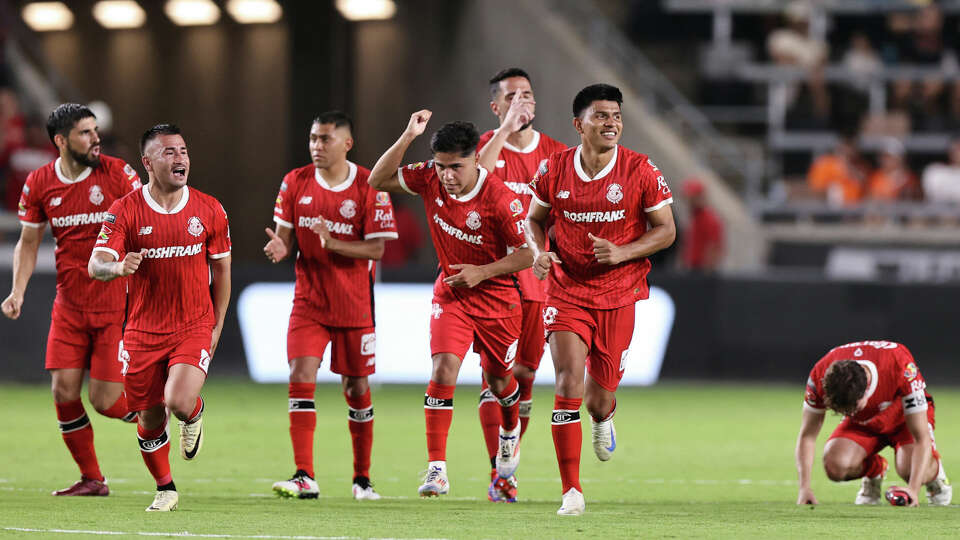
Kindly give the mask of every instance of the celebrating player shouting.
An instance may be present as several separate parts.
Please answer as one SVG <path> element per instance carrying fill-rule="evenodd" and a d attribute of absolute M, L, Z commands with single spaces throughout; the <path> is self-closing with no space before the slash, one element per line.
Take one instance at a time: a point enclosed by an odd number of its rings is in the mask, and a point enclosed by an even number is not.
<path fill-rule="evenodd" d="M 540 164 L 552 154 L 566 149 L 565 145 L 533 129 L 532 124 L 535 112 L 535 101 L 528 73 L 518 68 L 509 68 L 500 71 L 490 80 L 491 110 L 500 122 L 500 128 L 482 135 L 478 146 L 480 165 L 503 179 L 505 184 L 524 205 L 524 215 L 529 208 L 532 196 L 529 184 Z M 522 297 L 522 327 L 514 373 L 520 388 L 520 405 L 521 439 L 526 431 L 532 408 L 532 388 L 536 372 L 543 355 L 545 342 L 542 313 L 546 282 L 536 279 L 531 269 L 516 273 Z M 495 457 L 499 447 L 498 441 L 499 413 L 497 400 L 484 383 L 481 393 L 478 411 L 491 465 L 495 470 Z M 487 497 L 492 501 L 511 501 L 516 499 L 516 478 L 500 479 L 493 469 Z"/>
<path fill-rule="evenodd" d="M 618 145 L 623 129 L 621 114 L 622 93 L 613 86 L 598 84 L 583 88 L 573 101 L 573 124 L 582 139 L 580 145 L 549 157 L 531 183 L 533 199 L 527 222 L 528 240 L 536 253 L 533 271 L 540 279 L 549 278 L 544 319 L 556 372 L 556 394 L 551 428 L 561 475 L 563 497 L 559 515 L 582 515 L 585 506 L 579 479 L 579 469 L 582 435 L 579 412 L 583 399 L 593 421 L 593 446 L 598 459 L 608 461 L 616 447 L 613 419 L 616 407 L 615 392 L 622 378 L 634 328 L 635 302 L 649 297 L 646 276 L 651 266 L 646 257 L 671 245 L 675 237 L 671 192 L 659 170 L 648 157 Z M 550 251 L 545 251 L 545 229 L 548 218 L 554 221 L 556 245 Z"/>
<path fill-rule="evenodd" d="M 129 412 L 122 384 L 121 364 L 118 360 L 126 295 L 126 283 L 122 280 L 107 284 L 91 281 L 86 274 L 86 263 L 107 210 L 115 200 L 141 185 L 139 177 L 132 167 L 119 159 L 101 154 L 96 118 L 89 108 L 68 102 L 59 106 L 47 118 L 47 132 L 60 153 L 60 158 L 28 175 L 17 211 L 23 228 L 14 253 L 12 291 L 2 304 L 3 313 L 13 320 L 20 316 L 27 284 L 36 264 L 38 249 L 46 223 L 50 222 L 56 245 L 57 292 L 52 313 L 46 353 L 46 368 L 51 372 L 53 397 L 62 436 L 81 473 L 81 479 L 70 487 L 56 491 L 52 495 L 109 495 L 109 489 L 100 470 L 95 451 L 93 430 L 80 398 L 85 368 L 90 370 L 89 397 L 94 409 L 106 416 L 134 422 L 135 415 Z"/>
<path fill-rule="evenodd" d="M 799 479 L 798 504 L 818 504 L 810 483 L 817 437 L 823 425 L 826 408 L 845 415 L 824 446 L 823 463 L 828 478 L 836 482 L 862 478 L 861 488 L 855 499 L 857 505 L 877 505 L 882 499 L 882 484 L 888 464 L 879 452 L 888 445 L 894 447 L 897 473 L 908 483 L 906 504 L 917 506 L 919 489 L 924 485 L 929 505 L 946 506 L 952 501 L 952 487 L 947 480 L 933 436 L 935 423 L 933 399 L 926 390 L 926 384 L 910 352 L 901 344 L 885 341 L 862 341 L 836 347 L 814 365 L 807 382 L 801 426 L 796 445 L 796 463 Z"/>
<path fill-rule="evenodd" d="M 200 395 L 222 328 L 230 296 L 230 238 L 226 212 L 216 199 L 186 186 L 191 162 L 178 127 L 164 123 L 148 129 L 139 141 L 143 164 L 148 173 L 149 184 L 112 204 L 89 260 L 88 275 L 104 282 L 129 275 L 130 310 L 123 336 L 124 384 L 130 410 L 139 411 L 138 436 L 142 457 L 157 485 L 157 495 L 146 511 L 172 511 L 178 507 L 178 495 L 170 473 L 166 408 L 180 420 L 180 455 L 188 461 L 195 458 L 203 442 L 202 419 L 204 403 Z"/>
<path fill-rule="evenodd" d="M 317 372 L 328 343 L 332 342 L 331 371 L 340 374 L 348 407 L 348 423 L 353 445 L 354 467 L 352 492 L 355 499 L 380 499 L 370 484 L 369 474 L 374 419 L 368 376 L 375 372 L 375 338 L 373 285 L 375 273 L 374 261 L 383 256 L 385 240 L 398 238 L 391 201 L 388 194 L 372 189 L 367 182 L 369 171 L 348 161 L 345 157 L 354 144 L 351 119 L 344 113 L 333 111 L 319 115 L 311 125 L 309 148 L 313 164 L 289 171 L 282 181 L 274 210 L 275 232 L 267 228 L 270 240 L 263 250 L 272 263 L 283 259 L 291 250 L 294 237 L 301 250 L 296 262 L 296 290 L 288 330 L 288 358 L 290 366 L 289 399 L 289 428 L 297 470 L 291 479 L 274 483 L 273 490 L 281 496 L 315 499 L 320 492 L 314 478 L 313 441 L 316 419 L 314 397 Z"/>
<path fill-rule="evenodd" d="M 498 473 L 503 479 L 512 476 L 519 463 L 519 386 L 512 373 L 521 325 L 520 296 L 512 273 L 530 266 L 532 256 L 523 239 L 523 207 L 520 200 L 512 196 L 502 182 L 477 164 L 476 148 L 479 136 L 473 124 L 462 122 L 445 123 L 431 138 L 432 162 L 412 164 L 398 170 L 405 152 L 414 139 L 423 133 L 432 113 L 424 110 L 414 113 L 399 140 L 380 157 L 368 180 L 374 188 L 398 193 L 405 192 L 422 197 L 432 239 L 440 262 L 440 271 L 435 285 L 430 329 L 433 370 L 424 401 L 429 466 L 419 492 L 422 497 L 446 494 L 449 489 L 446 464 L 446 440 L 452 418 L 454 390 L 461 363 L 471 344 L 480 357 L 485 380 L 500 404 L 499 450 L 496 465 Z"/>

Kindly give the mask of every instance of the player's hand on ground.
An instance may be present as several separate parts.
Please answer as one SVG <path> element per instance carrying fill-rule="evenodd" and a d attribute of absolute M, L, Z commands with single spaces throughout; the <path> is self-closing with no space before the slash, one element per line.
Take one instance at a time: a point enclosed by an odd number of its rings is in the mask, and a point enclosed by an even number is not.
<path fill-rule="evenodd" d="M 895 485 L 889 487 L 887 491 L 894 490 L 902 490 L 908 493 L 910 497 L 910 503 L 905 506 L 912 507 L 919 507 L 918 498 L 918 494 L 910 489 L 909 486 L 900 487 Z"/>
<path fill-rule="evenodd" d="M 488 277 L 483 269 L 479 266 L 467 264 L 453 264 L 448 267 L 452 270 L 461 270 L 458 274 L 446 277 L 443 281 L 448 285 L 453 287 L 472 288 L 484 280 Z"/>
<path fill-rule="evenodd" d="M 588 233 L 588 237 L 593 241 L 593 248 L 596 260 L 602 264 L 614 265 L 623 262 L 624 258 L 622 254 L 622 250 L 619 246 L 608 240 L 592 235 L 592 233 Z"/>
<path fill-rule="evenodd" d="M 11 293 L 2 303 L 2 310 L 5 316 L 11 319 L 17 319 L 20 315 L 23 301 L 23 297 Z"/>
<path fill-rule="evenodd" d="M 147 250 L 145 247 L 138 252 L 128 252 L 122 261 L 120 261 L 118 270 L 117 272 L 119 277 L 123 277 L 128 276 L 136 272 L 142 262 L 142 261 Z"/>
<path fill-rule="evenodd" d="M 798 505 L 814 505 L 818 504 L 818 501 L 813 493 L 812 489 L 801 489 L 799 492 L 797 502 Z"/>
<path fill-rule="evenodd" d="M 424 109 L 416 112 L 412 114 L 405 131 L 405 133 L 413 137 L 416 137 L 423 134 L 432 115 L 432 111 Z"/>
<path fill-rule="evenodd" d="M 271 262 L 276 263 L 285 258 L 288 253 L 288 249 L 283 240 L 270 228 L 265 229 L 267 235 L 270 239 L 264 248 L 264 253 Z"/>
<path fill-rule="evenodd" d="M 321 241 L 321 247 L 326 248 L 330 242 L 331 238 L 331 234 L 326 225 L 326 219 L 322 216 L 318 216 L 319 218 L 316 223 L 315 223 L 310 226 L 310 230 L 319 236 Z"/>
<path fill-rule="evenodd" d="M 509 133 L 515 133 L 534 120 L 533 105 L 536 103 L 531 99 L 526 99 L 522 98 L 521 93 L 517 92 L 514 97 L 504 119 L 503 125 Z"/>
<path fill-rule="evenodd" d="M 548 251 L 544 252 L 541 252 L 534 260 L 532 267 L 534 274 L 538 279 L 543 280 L 545 279 L 554 263 L 559 264 L 561 263 L 560 259 L 555 253 Z"/>

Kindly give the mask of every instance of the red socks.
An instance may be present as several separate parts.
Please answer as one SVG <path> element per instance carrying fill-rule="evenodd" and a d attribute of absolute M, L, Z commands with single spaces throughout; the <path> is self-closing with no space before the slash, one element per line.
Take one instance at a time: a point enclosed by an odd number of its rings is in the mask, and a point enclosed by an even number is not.
<path fill-rule="evenodd" d="M 351 397 L 344 393 L 348 407 L 348 424 L 352 441 L 354 461 L 354 477 L 361 476 L 369 478 L 370 459 L 373 437 L 374 413 L 371 401 L 371 394 L 369 389 L 360 397 Z"/>
<path fill-rule="evenodd" d="M 551 425 L 551 429 L 562 483 L 562 493 L 566 493 L 571 488 L 575 488 L 582 493 L 579 477 L 580 456 L 582 443 L 582 432 L 579 410 L 582 402 L 582 398 L 566 398 L 556 395 Z"/>
<path fill-rule="evenodd" d="M 511 431 L 517 427 L 519 416 L 520 389 L 516 377 L 511 377 L 510 381 L 501 394 L 493 394 L 497 397 L 500 407 L 501 421 L 501 425 L 505 431 Z"/>
<path fill-rule="evenodd" d="M 306 471 L 310 477 L 314 479 L 313 454 L 313 440 L 316 422 L 314 395 L 316 383 L 299 383 L 291 382 L 288 387 L 289 403 L 289 431 L 292 443 L 295 465 L 297 469 Z"/>
<path fill-rule="evenodd" d="M 863 476 L 870 478 L 874 478 L 884 473 L 887 468 L 887 460 L 878 454 L 873 454 L 864 459 L 863 465 Z"/>
<path fill-rule="evenodd" d="M 453 407 L 453 400 L 455 385 L 442 385 L 431 380 L 428 385 L 424 401 L 424 407 L 428 456 L 428 461 L 446 461 L 446 445 L 449 428 L 452 421 Z"/>
<path fill-rule="evenodd" d="M 484 379 L 478 407 L 478 412 L 488 455 L 491 460 L 491 467 L 494 467 L 494 461 L 499 448 L 499 428 L 501 424 L 502 416 L 497 398 L 493 395 Z"/>
<path fill-rule="evenodd" d="M 99 467 L 93 443 L 94 439 L 93 429 L 80 399 L 64 403 L 55 403 L 60 430 L 65 443 L 78 466 L 83 477 L 103 481 L 104 479 Z"/>
<path fill-rule="evenodd" d="M 528 426 L 532 409 L 532 390 L 535 377 L 523 378 L 516 377 L 520 389 L 519 420 L 521 424 L 521 438 L 522 438 Z"/>
<path fill-rule="evenodd" d="M 138 424 L 137 431 L 140 449 L 143 460 L 158 486 L 162 486 L 173 481 L 170 473 L 169 454 L 169 442 L 166 430 L 166 420 L 162 425 L 152 430 L 147 430 Z"/>
<path fill-rule="evenodd" d="M 188 423 L 193 423 L 202 415 L 204 407 L 204 402 L 202 397 L 198 396 L 196 402 L 194 410 L 191 413 L 186 421 Z"/>

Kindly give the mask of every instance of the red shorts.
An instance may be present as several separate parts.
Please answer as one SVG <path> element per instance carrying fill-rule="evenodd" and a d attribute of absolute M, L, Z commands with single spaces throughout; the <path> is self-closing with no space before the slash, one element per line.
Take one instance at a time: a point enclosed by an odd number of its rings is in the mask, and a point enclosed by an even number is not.
<path fill-rule="evenodd" d="M 142 411 L 164 403 L 164 393 L 169 368 L 176 364 L 187 364 L 195 366 L 207 374 L 211 359 L 209 352 L 212 339 L 212 328 L 204 327 L 179 334 L 166 345 L 160 348 L 142 351 L 125 349 L 122 353 L 124 364 L 124 388 L 128 406 L 131 411 Z"/>
<path fill-rule="evenodd" d="M 45 368 L 49 370 L 74 368 L 89 369 L 91 379 L 115 382 L 122 382 L 122 364 L 119 357 L 123 323 L 125 315 L 125 311 L 89 312 L 75 310 L 61 306 L 55 303 L 51 315 L 51 322 L 47 342 Z"/>
<path fill-rule="evenodd" d="M 527 367 L 533 371 L 537 371 L 544 353 L 545 345 L 543 314 L 543 302 L 528 301 L 524 300 L 522 304 L 522 327 L 519 342 L 517 362 Z"/>
<path fill-rule="evenodd" d="M 624 373 L 624 364 L 633 335 L 635 319 L 635 304 L 607 310 L 586 308 L 555 298 L 548 298 L 543 316 L 547 337 L 552 332 L 567 331 L 576 334 L 588 347 L 586 366 L 587 372 L 600 386 L 611 392 L 615 392 Z"/>
<path fill-rule="evenodd" d="M 327 345 L 332 343 L 330 370 L 340 375 L 355 377 L 367 376 L 375 373 L 376 336 L 374 327 L 348 328 L 332 327 L 326 326 L 310 318 L 308 313 L 300 312 L 295 307 L 290 317 L 287 338 L 287 348 L 288 362 L 294 359 L 308 356 L 322 358 Z"/>
<path fill-rule="evenodd" d="M 430 339 L 431 355 L 443 353 L 451 353 L 463 360 L 472 342 L 474 351 L 480 355 L 483 372 L 499 377 L 505 377 L 510 374 L 517 354 L 522 321 L 521 313 L 505 318 L 475 318 L 464 312 L 457 302 L 439 304 L 435 301 L 433 305 L 433 314 L 430 320 Z"/>
<path fill-rule="evenodd" d="M 849 417 L 845 417 L 832 433 L 829 439 L 840 438 L 850 439 L 865 449 L 868 456 L 877 453 L 887 446 L 891 446 L 896 450 L 905 445 L 914 443 L 914 439 L 904 423 L 898 430 L 888 434 L 879 434 L 851 421 Z M 935 424 L 935 413 L 933 403 L 928 403 L 928 408 L 926 412 L 931 437 L 932 441 Z M 935 440 L 932 449 L 936 451 Z"/>

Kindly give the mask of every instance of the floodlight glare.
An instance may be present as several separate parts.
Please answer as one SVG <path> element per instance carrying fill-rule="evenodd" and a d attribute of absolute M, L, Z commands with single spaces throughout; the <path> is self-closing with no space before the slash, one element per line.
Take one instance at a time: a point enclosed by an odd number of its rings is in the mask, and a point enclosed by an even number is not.
<path fill-rule="evenodd" d="M 220 9 L 210 0 L 168 0 L 164 7 L 165 14 L 176 24 L 182 26 L 187 26 L 210 25 L 218 21 L 220 16 Z"/>
<path fill-rule="evenodd" d="M 273 23 L 279 20 L 282 15 L 282 7 L 274 0 L 229 0 L 225 8 L 233 18 L 238 22 L 244 24 L 269 23 Z"/>
<path fill-rule="evenodd" d="M 140 7 L 138 3 L 132 0 L 103 0 L 96 3 L 93 8 L 93 15 L 100 25 L 106 28 L 113 29 L 136 28 L 141 26 L 145 23 L 146 17 L 145 11 Z"/>
<path fill-rule="evenodd" d="M 343 17 L 351 21 L 374 20 L 378 20 L 389 19 L 393 17 L 396 11 L 396 6 L 393 0 L 336 0 L 336 7 Z"/>
<path fill-rule="evenodd" d="M 74 20 L 73 14 L 67 6 L 61 2 L 32 2 L 23 7 L 21 14 L 24 21 L 32 30 L 40 32 L 47 31 L 56 31 L 69 29 L 72 25 Z"/>

